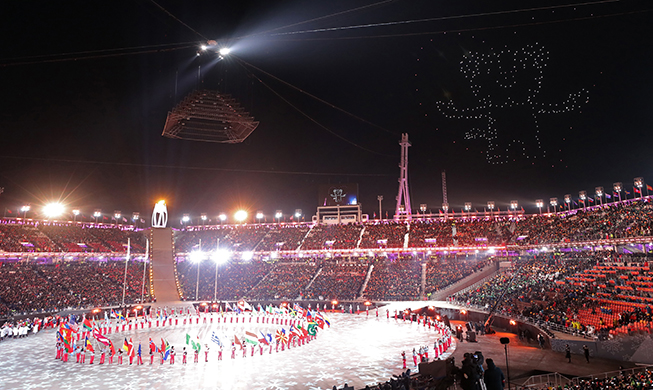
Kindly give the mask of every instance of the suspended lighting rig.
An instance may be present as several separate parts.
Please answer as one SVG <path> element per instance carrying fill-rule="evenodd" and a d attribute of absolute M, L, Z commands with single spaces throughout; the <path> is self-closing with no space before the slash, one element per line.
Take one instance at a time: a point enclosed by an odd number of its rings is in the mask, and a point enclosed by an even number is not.
<path fill-rule="evenodd" d="M 241 143 L 256 129 L 259 123 L 247 112 L 240 105 L 236 100 L 229 95 L 209 90 L 197 90 L 188 95 L 168 114 L 162 135 L 169 138 L 204 142 L 225 143 Z"/>

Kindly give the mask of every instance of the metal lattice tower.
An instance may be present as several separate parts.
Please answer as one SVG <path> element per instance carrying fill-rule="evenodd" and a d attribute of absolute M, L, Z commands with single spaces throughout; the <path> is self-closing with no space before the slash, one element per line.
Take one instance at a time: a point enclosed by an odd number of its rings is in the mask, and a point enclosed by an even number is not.
<path fill-rule="evenodd" d="M 446 171 L 443 170 L 441 174 L 442 178 L 442 185 L 443 199 L 443 203 L 442 207 L 444 210 L 446 216 L 448 212 L 448 198 L 447 194 L 446 175 Z"/>
<path fill-rule="evenodd" d="M 199 141 L 204 142 L 229 143 L 241 143 L 255 130 L 259 123 L 244 110 L 235 99 L 226 94 L 222 94 L 215 91 L 199 90 L 191 93 L 171 111 L 168 115 L 162 135 L 169 138 Z"/>
<path fill-rule="evenodd" d="M 408 185 L 408 147 L 412 145 L 408 139 L 408 134 L 403 132 L 400 144 L 401 148 L 401 158 L 399 166 L 400 168 L 399 188 L 396 205 L 395 218 L 398 219 L 411 219 L 411 206 Z"/>

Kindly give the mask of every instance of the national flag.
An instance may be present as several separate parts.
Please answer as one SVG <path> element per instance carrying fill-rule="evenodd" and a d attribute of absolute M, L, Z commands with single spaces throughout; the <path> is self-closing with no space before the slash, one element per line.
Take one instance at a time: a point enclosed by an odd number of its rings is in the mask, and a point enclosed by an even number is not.
<path fill-rule="evenodd" d="M 130 347 L 129 346 L 128 340 L 125 337 L 124 342 L 122 348 L 125 352 L 128 352 Z"/>
<path fill-rule="evenodd" d="M 249 331 L 246 331 L 245 334 L 244 341 L 253 345 L 257 345 L 258 343 L 258 337 L 256 334 Z"/>
<path fill-rule="evenodd" d="M 189 345 L 191 337 L 187 332 L 186 337 L 186 345 Z"/>
<path fill-rule="evenodd" d="M 301 316 L 305 316 L 306 314 L 306 309 L 305 309 L 298 304 L 296 303 L 293 305 L 293 309 Z"/>
<path fill-rule="evenodd" d="M 237 337 L 237 336 L 234 335 L 234 344 L 239 346 L 241 350 L 243 347 L 243 346 L 241 342 Z"/>
<path fill-rule="evenodd" d="M 114 318 L 118 318 L 118 316 L 115 310 L 113 309 L 111 309 L 111 317 Z"/>
<path fill-rule="evenodd" d="M 646 187 L 648 191 L 653 191 L 653 187 L 652 186 L 647 184 Z"/>
<path fill-rule="evenodd" d="M 115 349 L 114 345 L 110 339 L 109 341 L 110 353 L 111 355 L 115 355 Z"/>
<path fill-rule="evenodd" d="M 288 341 L 288 337 L 285 329 L 281 328 L 276 331 L 275 338 L 278 343 L 287 343 Z"/>
<path fill-rule="evenodd" d="M 151 352 L 153 353 L 158 352 L 158 350 L 155 343 L 153 342 L 151 338 L 149 338 L 149 347 Z"/>
<path fill-rule="evenodd" d="M 307 334 L 311 336 L 315 336 L 317 334 L 317 330 L 318 326 L 316 322 L 312 322 L 308 324 L 307 329 Z"/>
<path fill-rule="evenodd" d="M 606 199 L 611 199 L 611 195 L 606 193 L 605 195 Z"/>
<path fill-rule="evenodd" d="M 633 187 L 634 192 L 637 193 L 641 193 L 640 189 L 636 187 Z"/>
<path fill-rule="evenodd" d="M 196 341 L 194 344 L 195 344 L 193 348 L 195 350 L 199 353 L 201 350 L 201 343 L 198 335 Z"/>
<path fill-rule="evenodd" d="M 269 345 L 268 339 L 267 338 L 265 334 L 261 331 L 260 332 L 261 336 L 262 337 L 258 338 L 258 342 L 265 345 Z"/>
<path fill-rule="evenodd" d="M 594 202 L 594 199 L 593 198 L 588 196 L 587 198 L 590 202 Z"/>
<path fill-rule="evenodd" d="M 139 357 L 142 355 L 141 345 L 140 341 L 139 344 L 137 353 Z"/>
<path fill-rule="evenodd" d="M 223 345 L 220 339 L 215 332 L 216 331 L 213 331 L 211 337 L 211 341 L 218 345 L 219 347 L 223 347 Z"/>
<path fill-rule="evenodd" d="M 106 336 L 102 335 L 98 328 L 94 328 L 92 332 L 93 337 L 99 342 L 106 346 L 107 345 L 109 345 L 110 341 Z"/>
<path fill-rule="evenodd" d="M 85 346 L 86 350 L 93 353 L 94 351 L 93 346 L 87 336 L 85 339 Z"/>
<path fill-rule="evenodd" d="M 306 328 L 301 326 L 302 325 L 297 325 L 297 328 L 299 332 L 299 336 L 300 338 L 305 337 L 308 335 L 308 332 Z"/>
<path fill-rule="evenodd" d="M 85 318 L 83 322 L 83 325 L 84 329 L 89 330 L 91 330 L 93 328 L 93 324 L 89 318 Z"/>
<path fill-rule="evenodd" d="M 171 347 L 168 341 L 162 338 L 161 337 L 162 345 L 160 351 L 163 355 L 164 362 L 165 361 L 166 361 L 170 355 Z"/>
<path fill-rule="evenodd" d="M 314 321 L 315 325 L 319 327 L 321 329 L 323 329 L 325 325 L 325 322 L 322 316 L 317 316 Z"/>
<path fill-rule="evenodd" d="M 625 190 L 626 191 L 624 191 L 626 195 L 630 195 L 631 193 Z"/>

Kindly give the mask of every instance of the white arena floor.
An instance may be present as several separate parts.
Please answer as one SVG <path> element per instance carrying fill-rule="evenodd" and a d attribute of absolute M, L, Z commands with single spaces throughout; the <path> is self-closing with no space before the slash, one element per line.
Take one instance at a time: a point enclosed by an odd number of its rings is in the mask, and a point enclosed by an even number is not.
<path fill-rule="evenodd" d="M 141 341 L 145 366 L 129 365 L 126 357 L 123 365 L 98 365 L 100 354 L 96 354 L 95 364 L 78 364 L 73 361 L 65 363 L 55 358 L 56 331 L 49 330 L 21 339 L 9 339 L 0 343 L 0 362 L 2 369 L 0 389 L 214 389 L 331 389 L 335 384 L 339 389 L 346 383 L 358 389 L 387 380 L 393 375 L 402 373 L 401 351 L 406 351 L 408 367 L 415 370 L 412 363 L 412 349 L 424 345 L 429 345 L 431 359 L 433 344 L 439 333 L 415 323 L 386 319 L 384 307 L 377 318 L 372 310 L 369 315 L 330 314 L 331 327 L 320 331 L 317 339 L 303 346 L 269 354 L 267 349 L 260 356 L 258 349 L 253 357 L 248 353 L 246 359 L 238 352 L 232 360 L 230 350 L 224 349 L 222 362 L 217 360 L 218 347 L 210 341 L 211 332 L 223 335 L 239 334 L 245 330 L 256 331 L 279 326 L 255 324 L 206 324 L 180 325 L 171 327 L 134 330 L 107 335 L 119 349 L 125 337 L 132 338 L 136 346 Z M 160 358 L 156 357 L 154 365 L 149 365 L 148 341 L 150 337 L 160 346 L 162 337 L 168 339 L 177 351 L 176 365 L 160 364 Z M 210 350 L 208 363 L 204 363 L 204 350 L 200 355 L 200 363 L 193 363 L 192 352 L 188 356 L 188 364 L 182 365 L 180 352 L 184 346 L 187 333 L 194 337 L 199 336 L 203 346 L 208 343 Z M 455 349 L 454 343 L 445 357 Z"/>

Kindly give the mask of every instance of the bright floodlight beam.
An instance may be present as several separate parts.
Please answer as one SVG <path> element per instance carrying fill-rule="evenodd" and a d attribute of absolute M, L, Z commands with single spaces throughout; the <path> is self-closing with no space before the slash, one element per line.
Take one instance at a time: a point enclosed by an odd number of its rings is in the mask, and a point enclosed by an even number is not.
<path fill-rule="evenodd" d="M 64 210 L 64 206 L 60 203 L 50 203 L 46 205 L 45 205 L 43 209 L 43 213 L 46 217 L 50 218 L 57 217 L 63 214 Z"/>
<path fill-rule="evenodd" d="M 248 213 L 244 210 L 239 210 L 234 214 L 234 218 L 239 222 L 242 222 L 247 219 Z"/>
<path fill-rule="evenodd" d="M 192 263 L 198 263 L 202 261 L 204 257 L 205 256 L 203 252 L 199 251 L 192 251 L 189 256 Z"/>
<path fill-rule="evenodd" d="M 224 47 L 220 49 L 219 48 L 219 53 L 221 56 L 225 56 L 229 54 L 230 54 L 231 49 Z"/>
<path fill-rule="evenodd" d="M 216 264 L 222 264 L 226 262 L 230 259 L 231 255 L 231 254 L 228 250 L 224 249 L 219 249 L 212 253 L 211 258 Z"/>

